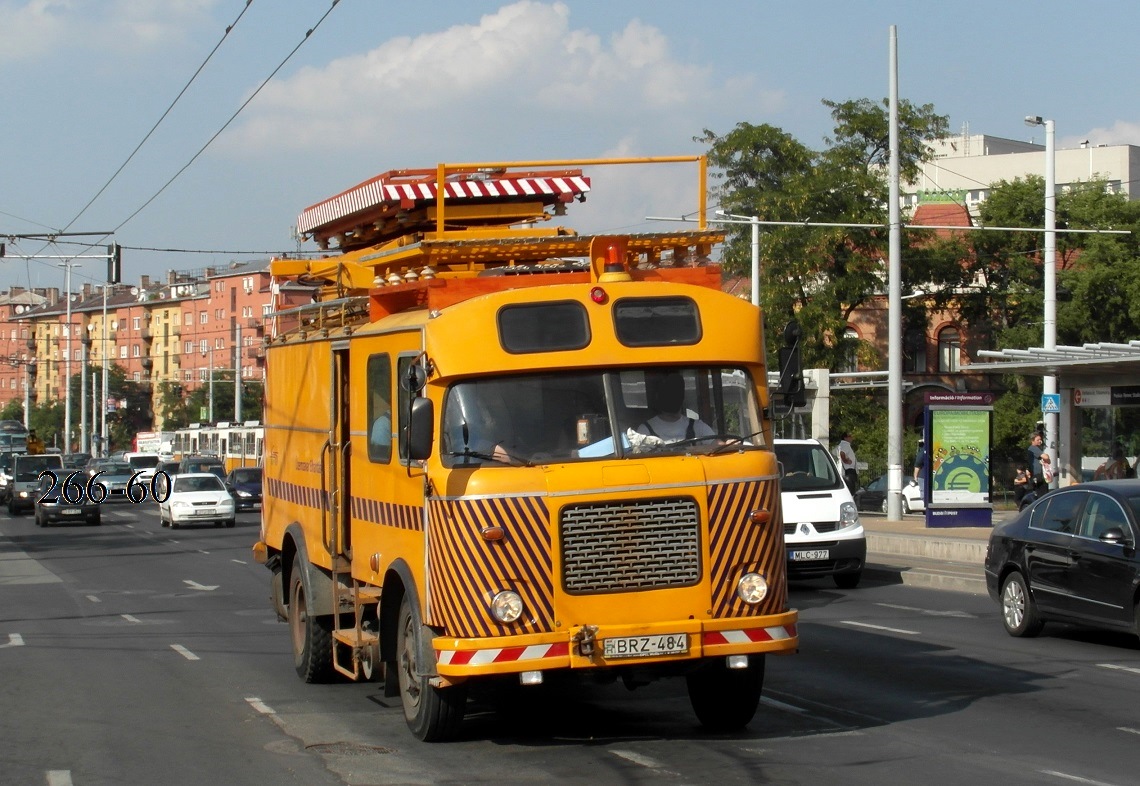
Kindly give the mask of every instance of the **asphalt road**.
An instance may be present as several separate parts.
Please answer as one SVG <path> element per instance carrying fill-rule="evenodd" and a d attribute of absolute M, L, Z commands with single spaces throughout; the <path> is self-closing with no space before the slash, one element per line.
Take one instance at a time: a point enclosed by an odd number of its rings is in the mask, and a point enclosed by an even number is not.
<path fill-rule="evenodd" d="M 762 710 L 744 733 L 712 736 L 699 730 L 680 682 L 662 682 L 631 692 L 619 685 L 548 684 L 509 709 L 497 706 L 491 693 L 477 691 L 461 741 L 438 745 L 419 744 L 407 732 L 397 700 L 385 699 L 378 683 L 306 685 L 294 675 L 286 628 L 269 609 L 267 572 L 249 558 L 258 514 L 240 514 L 236 529 L 162 529 L 151 505 L 105 507 L 103 526 L 35 528 L 30 517 L 0 517 L 0 782 L 6 784 L 382 784 L 487 783 L 854 784 L 967 782 L 1132 784 L 1140 764 L 1140 643 L 1137 638 L 1050 625 L 1037 640 L 1008 638 L 989 597 L 871 582 L 846 592 L 823 580 L 792 585 L 792 603 L 801 610 L 801 653 L 769 658 Z"/>

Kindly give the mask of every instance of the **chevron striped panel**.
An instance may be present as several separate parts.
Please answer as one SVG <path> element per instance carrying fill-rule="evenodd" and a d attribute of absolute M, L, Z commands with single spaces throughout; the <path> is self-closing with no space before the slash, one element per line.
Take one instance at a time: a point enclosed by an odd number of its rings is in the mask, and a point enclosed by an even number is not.
<path fill-rule="evenodd" d="M 712 609 L 714 619 L 780 613 L 786 608 L 786 559 L 783 536 L 776 515 L 765 525 L 757 525 L 750 520 L 751 512 L 760 508 L 776 513 L 778 486 L 775 480 L 720 483 L 710 486 L 708 499 L 711 561 Z M 746 572 L 758 572 L 766 577 L 769 587 L 768 596 L 757 606 L 745 605 L 734 592 L 738 578 Z"/>

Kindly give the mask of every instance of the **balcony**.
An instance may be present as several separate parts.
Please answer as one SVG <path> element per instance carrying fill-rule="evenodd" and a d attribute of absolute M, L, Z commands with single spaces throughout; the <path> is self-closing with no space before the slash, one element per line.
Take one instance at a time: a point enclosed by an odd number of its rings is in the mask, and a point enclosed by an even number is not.
<path fill-rule="evenodd" d="M 147 369 L 151 369 L 153 366 L 153 359 L 150 357 L 141 357 L 141 364 L 142 368 Z"/>
<path fill-rule="evenodd" d="M 259 345 L 257 346 L 251 346 L 245 347 L 245 355 L 247 358 L 260 359 L 265 357 L 265 348 Z"/>
<path fill-rule="evenodd" d="M 247 318 L 245 327 L 260 332 L 264 332 L 264 322 L 262 319 L 254 318 Z"/>

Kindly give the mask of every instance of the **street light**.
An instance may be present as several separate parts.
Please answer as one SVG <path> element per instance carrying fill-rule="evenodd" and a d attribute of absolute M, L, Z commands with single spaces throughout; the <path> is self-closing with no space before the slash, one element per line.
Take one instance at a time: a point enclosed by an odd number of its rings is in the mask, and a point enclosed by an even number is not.
<path fill-rule="evenodd" d="M 1054 121 L 1037 116 L 1026 116 L 1025 123 L 1032 127 L 1043 126 L 1045 131 L 1045 168 L 1044 257 L 1043 261 L 1044 275 L 1044 349 L 1048 352 L 1056 351 L 1056 312 L 1057 298 L 1056 275 L 1056 219 L 1055 134 Z M 1049 411 L 1044 414 L 1045 431 L 1045 449 L 1054 461 L 1058 456 L 1058 440 L 1059 412 Z M 1043 378 L 1043 394 L 1054 395 L 1058 392 L 1056 375 L 1048 375 Z"/>

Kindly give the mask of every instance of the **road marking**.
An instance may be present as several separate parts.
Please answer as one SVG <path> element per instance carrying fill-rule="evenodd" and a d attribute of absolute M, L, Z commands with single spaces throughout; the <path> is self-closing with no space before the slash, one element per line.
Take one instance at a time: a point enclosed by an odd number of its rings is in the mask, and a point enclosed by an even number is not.
<path fill-rule="evenodd" d="M 1061 772 L 1048 770 L 1042 770 L 1041 773 L 1045 775 L 1085 784 L 1090 784 L 1090 786 L 1115 786 L 1109 782 L 1099 781 Z"/>
<path fill-rule="evenodd" d="M 212 591 L 217 589 L 221 585 L 203 585 L 191 580 L 184 580 L 184 583 L 188 585 L 192 589 L 203 591 Z"/>
<path fill-rule="evenodd" d="M 125 620 L 129 622 L 136 623 L 142 622 L 137 618 L 132 615 L 128 614 L 122 614 L 121 617 Z"/>
<path fill-rule="evenodd" d="M 200 660 L 200 658 L 181 645 L 172 643 L 171 648 L 180 654 L 188 660 L 195 661 Z"/>
<path fill-rule="evenodd" d="M 206 551 L 208 550 L 199 549 L 198 552 L 205 555 L 208 555 L 212 552 Z"/>
<path fill-rule="evenodd" d="M 86 598 L 91 602 L 96 603 L 100 603 L 101 601 L 97 596 L 93 595 L 86 595 Z"/>
<path fill-rule="evenodd" d="M 896 610 L 915 612 L 931 616 L 940 616 L 964 618 L 975 618 L 975 615 L 965 612 L 956 610 L 950 611 L 939 611 L 901 605 L 882 603 L 877 603 L 873 605 Z"/>
<path fill-rule="evenodd" d="M 653 759 L 631 751 L 621 750 L 611 750 L 609 752 L 621 758 L 644 767 L 652 769 L 661 769 L 661 763 Z"/>
<path fill-rule="evenodd" d="M 875 625 L 853 621 L 841 621 L 842 624 L 870 629 L 907 635 L 920 635 L 920 632 Z"/>
<path fill-rule="evenodd" d="M 275 711 L 256 697 L 246 697 L 247 703 L 259 713 L 267 715 L 275 715 Z"/>
<path fill-rule="evenodd" d="M 247 561 L 236 559 L 231 559 L 232 562 L 243 565 L 248 563 L 245 562 Z"/>
<path fill-rule="evenodd" d="M 0 644 L 0 648 L 23 646 L 25 642 L 20 634 L 16 633 L 11 633 L 9 636 L 9 641 L 5 644 Z"/>
<path fill-rule="evenodd" d="M 72 780 L 70 770 L 52 770 L 47 772 L 47 782 L 48 786 L 72 786 Z"/>
<path fill-rule="evenodd" d="M 806 709 L 778 701 L 762 695 L 761 702 L 778 709 L 799 714 L 803 714 L 808 713 Z"/>
<path fill-rule="evenodd" d="M 1135 734 L 1140 735 L 1140 729 L 1133 728 L 1127 727 L 1117 727 L 1118 730 L 1123 732 Z"/>
<path fill-rule="evenodd" d="M 1114 670 L 1120 670 L 1135 674 L 1140 674 L 1140 668 L 1129 667 L 1112 664 L 1103 663 L 1098 665 L 1099 667 Z"/>

